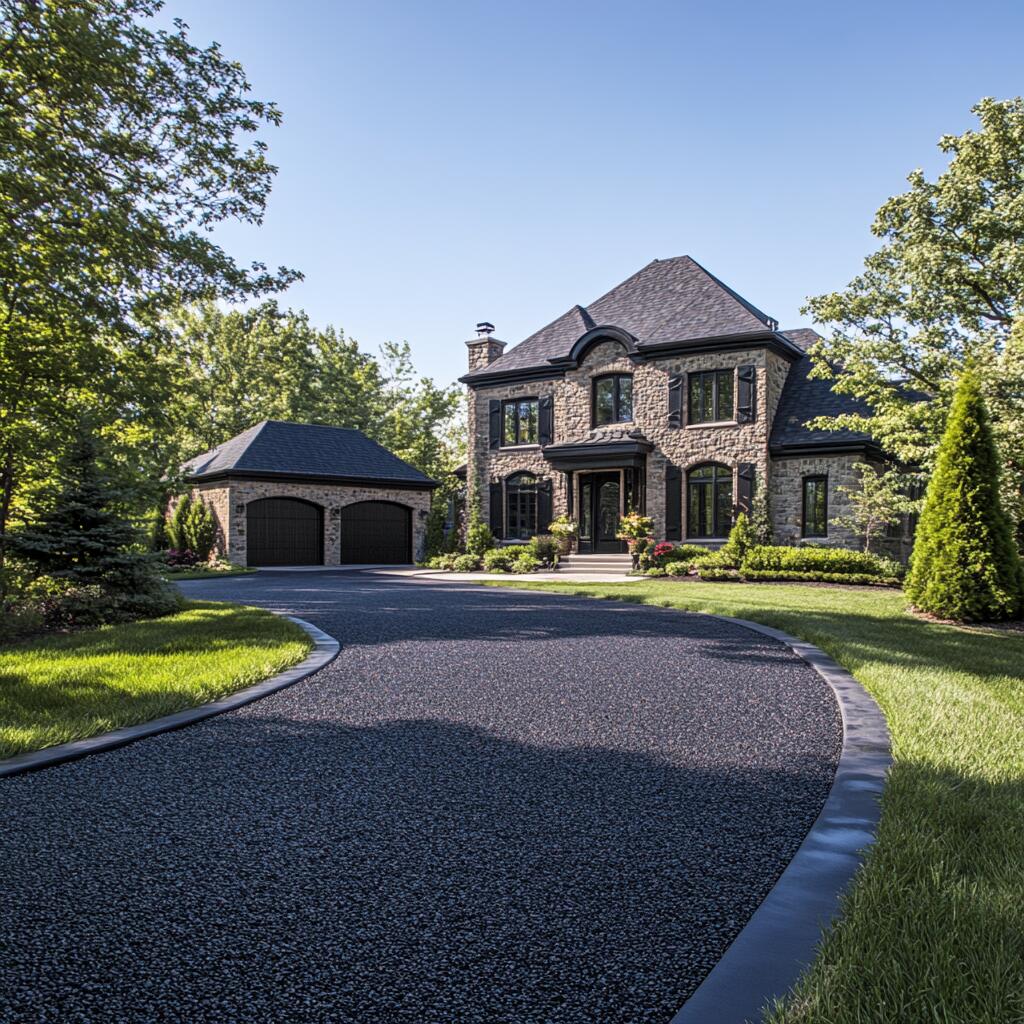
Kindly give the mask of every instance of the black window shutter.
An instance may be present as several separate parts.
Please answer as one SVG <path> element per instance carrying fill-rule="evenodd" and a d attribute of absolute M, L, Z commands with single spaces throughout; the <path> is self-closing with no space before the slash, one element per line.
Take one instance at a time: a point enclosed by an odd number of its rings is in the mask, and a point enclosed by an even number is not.
<path fill-rule="evenodd" d="M 543 446 L 553 443 L 554 437 L 553 397 L 549 395 L 539 398 L 539 411 L 538 424 L 539 444 Z"/>
<path fill-rule="evenodd" d="M 737 422 L 742 423 L 754 422 L 756 418 L 757 371 L 755 365 L 743 365 L 738 368 L 738 383 Z"/>
<path fill-rule="evenodd" d="M 755 465 L 748 463 L 740 463 L 738 469 L 737 512 L 744 512 L 750 517 L 753 507 L 754 486 L 755 478 Z"/>
<path fill-rule="evenodd" d="M 671 541 L 682 540 L 682 473 L 680 467 L 670 464 L 666 469 L 665 484 L 665 539 Z"/>
<path fill-rule="evenodd" d="M 537 533 L 543 534 L 548 532 L 548 528 L 552 520 L 552 482 L 549 478 L 539 482 L 537 493 Z"/>
<path fill-rule="evenodd" d="M 503 526 L 503 489 L 501 481 L 491 483 L 489 489 L 489 502 L 490 508 L 489 523 L 492 534 L 499 539 L 503 538 L 504 533 Z"/>
<path fill-rule="evenodd" d="M 669 428 L 677 428 L 682 426 L 684 422 L 684 408 L 685 374 L 670 375 L 668 386 L 669 405 L 668 424 Z"/>
<path fill-rule="evenodd" d="M 500 447 L 501 443 L 502 413 L 500 400 L 489 400 L 489 445 L 490 449 L 496 449 Z"/>

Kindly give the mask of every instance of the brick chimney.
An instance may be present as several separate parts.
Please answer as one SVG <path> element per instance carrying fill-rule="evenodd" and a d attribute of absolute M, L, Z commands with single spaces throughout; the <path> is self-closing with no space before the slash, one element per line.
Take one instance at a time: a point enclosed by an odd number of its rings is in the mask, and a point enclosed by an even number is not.
<path fill-rule="evenodd" d="M 466 342 L 468 349 L 468 365 L 469 371 L 473 371 L 488 365 L 501 356 L 507 344 L 493 337 L 494 325 L 488 322 L 481 322 L 476 325 L 476 337 Z"/>

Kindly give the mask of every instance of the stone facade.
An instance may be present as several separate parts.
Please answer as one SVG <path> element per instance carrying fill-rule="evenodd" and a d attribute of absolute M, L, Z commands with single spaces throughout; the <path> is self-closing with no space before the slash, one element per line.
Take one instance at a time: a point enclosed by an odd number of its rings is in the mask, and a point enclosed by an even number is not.
<path fill-rule="evenodd" d="M 767 488 L 776 541 L 801 542 L 802 475 L 829 474 L 829 518 L 846 511 L 845 499 L 837 487 L 855 483 L 854 462 L 863 461 L 863 455 L 822 455 L 811 458 L 775 458 L 768 453 L 771 430 L 790 363 L 765 346 L 639 359 L 632 357 L 617 340 L 595 342 L 576 367 L 555 378 L 506 384 L 484 383 L 471 387 L 468 396 L 469 453 L 467 479 L 470 495 L 478 493 L 483 518 L 489 519 L 489 484 L 505 480 L 513 473 L 527 471 L 552 482 L 552 510 L 555 517 L 569 510 L 569 486 L 574 488 L 572 507 L 578 509 L 578 470 L 568 474 L 553 469 L 540 445 L 489 448 L 489 402 L 519 397 L 554 397 L 554 443 L 595 441 L 605 432 L 639 431 L 654 447 L 646 460 L 646 514 L 654 519 L 656 537 L 666 536 L 666 471 L 671 464 L 683 471 L 682 536 L 688 538 L 685 480 L 689 469 L 712 461 L 733 470 L 733 495 L 738 494 L 738 466 L 753 463 L 756 489 Z M 752 422 L 738 423 L 734 416 L 721 422 L 670 427 L 668 381 L 673 374 L 730 369 L 752 365 L 756 372 L 756 415 Z M 618 372 L 632 374 L 633 421 L 604 428 L 592 426 L 592 392 L 594 377 Z M 501 348 L 470 344 L 470 369 L 480 369 L 501 354 Z M 815 538 L 815 542 L 859 547 L 857 538 L 830 524 L 828 538 Z"/>
<path fill-rule="evenodd" d="M 362 501 L 388 501 L 411 508 L 413 559 L 422 559 L 425 550 L 427 517 L 431 501 L 431 491 L 380 487 L 365 485 L 355 486 L 325 483 L 296 483 L 278 480 L 229 479 L 195 484 L 190 492 L 193 500 L 200 499 L 209 507 L 216 523 L 215 552 L 221 557 L 242 565 L 247 565 L 246 506 L 253 500 L 270 497 L 300 498 L 315 504 L 324 509 L 324 565 L 341 564 L 340 508 Z"/>

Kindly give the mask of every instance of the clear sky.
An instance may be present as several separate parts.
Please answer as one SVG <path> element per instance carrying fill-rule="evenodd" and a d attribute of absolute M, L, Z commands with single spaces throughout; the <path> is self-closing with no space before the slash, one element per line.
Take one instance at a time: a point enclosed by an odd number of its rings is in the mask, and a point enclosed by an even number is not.
<path fill-rule="evenodd" d="M 916 166 L 934 174 L 943 164 L 935 142 L 972 125 L 970 106 L 985 94 L 1003 98 L 1024 93 L 1024 2 L 1013 0 L 957 2 L 596 2 L 359 2 L 320 0 L 167 0 L 165 15 L 183 17 L 197 42 L 216 41 L 248 71 L 256 96 L 279 103 L 285 124 L 263 134 L 280 169 L 262 228 L 224 227 L 216 237 L 237 257 L 300 268 L 306 279 L 281 296 L 283 304 L 305 308 L 317 324 L 335 323 L 370 352 L 387 340 L 409 340 L 418 370 L 447 382 L 465 371 L 465 342 L 478 319 L 492 320 L 501 339 L 515 344 L 574 304 L 589 302 L 652 259 L 689 254 L 787 328 L 807 323 L 798 313 L 805 296 L 843 287 L 875 244 L 868 230 L 874 212 Z"/>

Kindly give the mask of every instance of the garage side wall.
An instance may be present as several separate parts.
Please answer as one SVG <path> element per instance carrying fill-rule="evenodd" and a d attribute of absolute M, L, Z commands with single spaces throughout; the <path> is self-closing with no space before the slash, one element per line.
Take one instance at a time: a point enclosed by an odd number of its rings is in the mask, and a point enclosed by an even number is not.
<path fill-rule="evenodd" d="M 427 516 L 431 501 L 431 491 L 381 488 L 369 486 L 293 483 L 282 481 L 231 480 L 226 485 L 222 482 L 197 486 L 192 489 L 192 499 L 201 497 L 211 509 L 218 526 L 216 548 L 218 554 L 237 564 L 247 565 L 246 506 L 253 500 L 271 497 L 300 498 L 324 508 L 324 560 L 327 565 L 340 564 L 340 510 L 343 506 L 363 501 L 390 501 L 411 508 L 413 555 L 416 560 L 422 559 L 425 552 Z"/>

